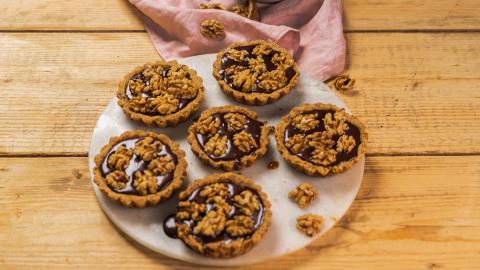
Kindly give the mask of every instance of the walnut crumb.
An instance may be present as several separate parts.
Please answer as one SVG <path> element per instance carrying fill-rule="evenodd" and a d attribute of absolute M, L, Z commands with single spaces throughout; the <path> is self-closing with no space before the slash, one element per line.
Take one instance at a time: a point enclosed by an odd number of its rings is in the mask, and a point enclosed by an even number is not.
<path fill-rule="evenodd" d="M 108 167 L 113 168 L 117 170 L 125 170 L 128 166 L 131 159 L 133 155 L 133 151 L 131 149 L 127 149 L 125 145 L 121 145 L 117 150 L 108 157 L 107 163 Z"/>
<path fill-rule="evenodd" d="M 350 78 L 348 74 L 343 74 L 345 75 L 341 75 L 335 78 L 334 83 L 335 88 L 338 90 L 344 91 L 353 89 L 353 88 L 355 84 L 355 79 Z"/>
<path fill-rule="evenodd" d="M 316 189 L 312 184 L 306 182 L 299 185 L 293 190 L 288 193 L 288 197 L 292 200 L 296 202 L 302 210 L 303 209 L 305 208 L 309 205 L 317 198 L 318 194 L 317 190 Z"/>
<path fill-rule="evenodd" d="M 250 191 L 248 190 L 244 190 L 246 191 L 242 191 L 238 196 L 237 194 L 234 198 L 234 202 L 235 206 L 239 207 L 241 212 L 246 215 L 249 216 L 253 215 L 253 213 L 260 210 L 260 204 L 258 200 L 254 194 Z"/>
<path fill-rule="evenodd" d="M 157 183 L 156 178 L 151 171 L 147 170 L 143 171 L 143 173 L 140 171 L 135 172 L 134 175 L 135 179 L 133 184 L 136 190 L 142 195 L 152 194 L 157 192 Z"/>
<path fill-rule="evenodd" d="M 212 19 L 208 19 L 201 22 L 201 31 L 202 35 L 208 38 L 214 39 L 223 38 L 225 37 L 224 27 L 223 24 L 216 20 Z"/>
<path fill-rule="evenodd" d="M 226 218 L 225 214 L 221 211 L 215 211 L 213 210 L 208 212 L 202 220 L 195 226 L 194 231 L 193 229 L 194 234 L 212 237 L 219 234 L 220 232 L 224 230 L 226 223 Z"/>
<path fill-rule="evenodd" d="M 313 214 L 304 214 L 306 215 L 298 216 L 297 221 L 296 228 L 308 236 L 312 237 L 313 236 L 321 231 L 321 228 L 323 224 L 323 217 Z"/>
<path fill-rule="evenodd" d="M 240 216 L 236 216 L 232 219 L 227 221 L 226 224 L 226 232 L 232 236 L 236 237 L 237 236 L 242 236 L 247 235 L 252 233 L 254 228 L 254 223 L 252 219 L 253 218 L 249 216 L 239 215 Z"/>
<path fill-rule="evenodd" d="M 117 171 L 112 172 L 107 175 L 105 179 L 108 186 L 115 190 L 120 190 L 125 188 L 129 180 L 125 172 L 123 171 L 115 170 Z"/>
<path fill-rule="evenodd" d="M 161 149 L 163 145 L 162 144 L 161 142 L 151 137 L 147 137 L 137 142 L 136 142 L 134 150 L 135 155 L 139 156 L 143 161 L 149 161 L 155 158 L 157 154 Z"/>

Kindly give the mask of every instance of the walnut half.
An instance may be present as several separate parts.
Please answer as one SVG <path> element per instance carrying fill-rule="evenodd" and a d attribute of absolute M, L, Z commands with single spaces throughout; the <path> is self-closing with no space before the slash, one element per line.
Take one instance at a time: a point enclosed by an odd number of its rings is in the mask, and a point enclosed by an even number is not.
<path fill-rule="evenodd" d="M 305 208 L 309 205 L 317 198 L 318 194 L 317 190 L 316 189 L 312 184 L 306 182 L 299 185 L 293 190 L 288 193 L 288 197 L 294 201 L 298 204 L 301 209 Z"/>
<path fill-rule="evenodd" d="M 298 216 L 297 221 L 296 228 L 305 234 L 311 237 L 320 232 L 323 224 L 323 217 L 313 214 L 304 214 L 306 215 Z"/>
<path fill-rule="evenodd" d="M 224 28 L 223 24 L 216 20 L 212 19 L 208 19 L 201 22 L 201 31 L 202 35 L 208 38 L 215 39 L 224 38 L 225 36 Z"/>

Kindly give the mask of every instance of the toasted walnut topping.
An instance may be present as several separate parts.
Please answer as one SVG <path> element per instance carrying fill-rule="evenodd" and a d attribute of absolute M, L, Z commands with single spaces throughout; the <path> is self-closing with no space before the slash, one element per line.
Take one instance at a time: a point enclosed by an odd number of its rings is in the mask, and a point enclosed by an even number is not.
<path fill-rule="evenodd" d="M 288 138 L 285 143 L 285 145 L 289 150 L 292 154 L 297 154 L 301 152 L 305 147 L 305 138 L 304 136 L 300 134 L 297 134 L 293 136 Z"/>
<path fill-rule="evenodd" d="M 356 144 L 355 140 L 352 136 L 342 135 L 337 141 L 336 148 L 337 152 L 346 152 L 350 153 L 354 148 Z"/>
<path fill-rule="evenodd" d="M 131 99 L 128 104 L 130 109 L 134 111 L 134 112 L 143 113 L 148 113 L 149 111 L 149 105 L 150 103 L 147 97 L 142 96 L 138 96 Z"/>
<path fill-rule="evenodd" d="M 177 98 L 188 99 L 194 98 L 197 94 L 197 87 L 195 87 L 194 82 L 190 78 L 188 73 L 184 66 L 172 66 L 168 72 L 165 82 L 165 91 L 170 94 Z"/>
<path fill-rule="evenodd" d="M 247 119 L 246 119 L 245 115 L 237 113 L 228 113 L 224 115 L 224 119 L 226 120 L 227 124 L 227 129 L 230 131 L 237 131 L 243 129 L 245 124 L 247 123 Z"/>
<path fill-rule="evenodd" d="M 245 190 L 240 193 L 240 194 L 235 196 L 234 198 L 234 202 L 235 206 L 239 207 L 241 212 L 246 215 L 251 216 L 255 212 L 260 210 L 260 204 L 258 200 L 254 194 L 250 191 L 249 190 Z"/>
<path fill-rule="evenodd" d="M 151 171 L 147 170 L 143 171 L 143 173 L 140 171 L 135 172 L 134 175 L 135 180 L 134 180 L 133 184 L 136 190 L 142 195 L 152 194 L 157 192 L 157 183 L 156 178 L 152 173 Z"/>
<path fill-rule="evenodd" d="M 313 214 L 304 214 L 306 215 L 298 216 L 297 221 L 296 228 L 308 236 L 312 236 L 320 232 L 323 224 L 323 217 Z"/>
<path fill-rule="evenodd" d="M 236 216 L 232 219 L 227 221 L 226 224 L 226 232 L 232 236 L 236 237 L 237 236 L 242 236 L 247 235 L 252 233 L 254 229 L 254 223 L 251 217 L 250 216 L 238 215 L 240 216 Z"/>
<path fill-rule="evenodd" d="M 324 118 L 324 121 L 325 129 L 334 133 L 341 135 L 343 135 L 346 130 L 348 130 L 348 124 L 346 123 L 347 119 L 347 116 L 344 110 L 342 110 L 334 113 L 333 118 L 331 113 L 327 113 Z"/>
<path fill-rule="evenodd" d="M 131 79 L 130 81 L 129 79 L 128 85 L 130 89 L 131 92 L 136 95 L 140 95 L 144 90 L 145 86 L 146 88 L 145 82 L 141 79 L 134 79 L 136 80 Z"/>
<path fill-rule="evenodd" d="M 239 133 L 235 134 L 233 137 L 233 143 L 241 152 L 246 153 L 250 151 L 253 147 L 253 149 L 258 148 L 258 145 L 256 141 L 251 134 L 248 133 L 248 132 L 244 130 Z"/>
<path fill-rule="evenodd" d="M 215 183 L 205 186 L 200 192 L 200 196 L 201 196 L 208 199 L 209 198 L 217 197 L 225 198 L 229 196 L 228 186 L 223 183 Z"/>
<path fill-rule="evenodd" d="M 311 158 L 313 163 L 325 166 L 327 166 L 335 162 L 336 160 L 336 151 L 332 149 L 328 149 L 316 148 L 312 153 L 312 158 Z"/>
<path fill-rule="evenodd" d="M 125 145 L 121 145 L 117 150 L 108 157 L 107 163 L 108 167 L 113 168 L 119 170 L 125 170 L 128 166 L 131 159 L 133 155 L 133 151 L 131 149 L 127 149 Z"/>
<path fill-rule="evenodd" d="M 214 9 L 227 10 L 226 6 L 222 4 L 216 3 L 201 3 L 200 5 L 200 9 Z"/>
<path fill-rule="evenodd" d="M 179 99 L 175 98 L 174 96 L 169 94 L 164 94 L 166 95 L 159 96 L 155 98 L 151 99 L 150 104 L 152 110 L 164 115 L 171 114 L 177 111 L 178 109 L 179 103 Z"/>
<path fill-rule="evenodd" d="M 149 170 L 155 175 L 164 175 L 174 170 L 175 169 L 175 165 L 173 161 L 170 157 L 165 155 L 166 156 L 161 156 L 152 160 L 148 165 L 147 168 Z"/>
<path fill-rule="evenodd" d="M 239 4 L 235 4 L 232 8 L 232 10 L 234 13 L 244 17 L 247 17 L 247 19 L 249 14 L 248 10 L 248 6 L 243 5 Z"/>
<path fill-rule="evenodd" d="M 196 130 L 199 134 L 205 135 L 207 134 L 212 135 L 216 133 L 217 133 L 218 130 L 221 124 L 221 123 L 220 119 L 216 119 L 211 116 L 208 117 L 199 123 Z"/>
<path fill-rule="evenodd" d="M 293 190 L 288 193 L 288 197 L 293 200 L 298 204 L 301 209 L 305 208 L 309 205 L 317 198 L 318 194 L 317 190 L 316 189 L 312 184 L 306 182 L 299 185 Z"/>
<path fill-rule="evenodd" d="M 269 55 L 272 51 L 272 49 L 270 45 L 265 43 L 261 43 L 263 44 L 260 44 L 253 49 L 253 54 L 258 55 Z"/>
<path fill-rule="evenodd" d="M 293 117 L 292 122 L 292 123 L 294 127 L 303 131 L 307 131 L 316 128 L 319 123 L 319 120 L 317 120 L 318 114 L 316 113 L 313 113 L 309 114 L 300 114 Z"/>
<path fill-rule="evenodd" d="M 324 132 L 315 132 L 311 134 L 307 135 L 306 139 L 307 145 L 316 149 L 320 149 L 325 150 L 332 149 L 335 144 L 335 142 L 332 138 L 332 133 L 327 131 L 322 131 Z"/>
<path fill-rule="evenodd" d="M 258 75 L 257 73 L 252 73 L 251 69 L 247 69 L 240 71 L 231 75 L 231 79 L 233 80 L 233 84 L 236 88 L 241 90 L 243 92 L 251 92 L 255 83 L 257 79 Z"/>
<path fill-rule="evenodd" d="M 116 190 L 120 190 L 125 188 L 127 183 L 129 180 L 125 172 L 123 171 L 115 170 L 117 171 L 112 172 L 107 175 L 105 179 L 108 186 Z"/>
<path fill-rule="evenodd" d="M 353 88 L 355 84 L 355 79 L 350 78 L 348 74 L 344 74 L 337 77 L 334 82 L 334 85 L 337 90 L 340 90 L 344 91 L 349 90 Z"/>
<path fill-rule="evenodd" d="M 215 39 L 220 38 L 224 38 L 225 36 L 224 28 L 223 24 L 216 20 L 212 19 L 208 19 L 201 22 L 201 31 L 202 35 L 208 38 Z"/>
<path fill-rule="evenodd" d="M 202 217 L 199 215 L 206 212 L 206 205 L 204 204 L 200 204 L 193 201 L 180 201 L 178 204 L 178 210 L 176 214 L 176 219 L 178 220 L 182 220 L 191 219 L 195 221 L 199 220 Z"/>
<path fill-rule="evenodd" d="M 145 161 L 149 161 L 156 157 L 157 153 L 162 150 L 161 149 L 163 145 L 161 142 L 151 137 L 147 137 L 137 142 L 136 142 L 134 150 L 135 155 L 139 156 L 141 159 Z"/>
<path fill-rule="evenodd" d="M 258 83 L 259 87 L 263 89 L 276 90 L 280 88 L 285 86 L 288 81 L 288 79 L 285 74 L 285 71 L 281 69 L 276 69 L 276 70 L 265 72 L 259 77 L 260 82 Z"/>
<path fill-rule="evenodd" d="M 232 49 L 228 51 L 227 56 L 228 58 L 233 60 L 236 61 L 244 61 L 246 56 L 250 53 L 247 52 L 249 51 L 243 50 Z"/>
<path fill-rule="evenodd" d="M 218 211 L 220 211 L 227 215 L 231 212 L 232 208 L 233 207 L 229 204 L 227 202 L 225 198 L 220 196 L 215 196 L 207 199 L 208 204 L 209 203 L 213 203 Z"/>
<path fill-rule="evenodd" d="M 208 212 L 204 218 L 195 226 L 194 230 L 194 234 L 199 234 L 205 236 L 213 237 L 218 234 L 225 229 L 226 218 L 224 213 L 220 211 L 215 211 L 213 210 Z"/>
<path fill-rule="evenodd" d="M 227 148 L 227 136 L 221 136 L 217 133 L 216 135 L 209 139 L 205 145 L 204 149 L 207 153 L 212 155 L 218 157 L 222 155 L 226 152 Z"/>

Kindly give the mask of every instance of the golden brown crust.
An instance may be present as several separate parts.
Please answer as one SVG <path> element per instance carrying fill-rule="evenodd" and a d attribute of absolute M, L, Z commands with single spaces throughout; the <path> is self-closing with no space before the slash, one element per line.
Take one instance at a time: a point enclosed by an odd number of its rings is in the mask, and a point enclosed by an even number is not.
<path fill-rule="evenodd" d="M 325 110 L 340 111 L 341 109 L 334 105 L 328 104 L 317 103 L 315 104 L 303 104 L 292 109 L 289 114 L 283 117 L 276 128 L 276 133 L 275 137 L 278 150 L 286 161 L 295 168 L 309 175 L 318 175 L 323 176 L 340 173 L 352 167 L 354 164 L 358 162 L 363 155 L 365 153 L 368 139 L 368 135 L 363 124 L 354 116 L 347 114 L 347 121 L 357 127 L 360 132 L 360 140 L 361 142 L 358 148 L 356 157 L 348 161 L 345 161 L 333 166 L 327 166 L 317 165 L 304 160 L 297 156 L 290 153 L 285 144 L 285 130 L 290 123 L 292 118 L 297 115 L 302 114 L 305 112 L 315 110 Z"/>
<path fill-rule="evenodd" d="M 109 143 L 105 145 L 95 157 L 94 180 L 100 190 L 111 199 L 125 206 L 141 208 L 148 206 L 152 206 L 156 205 L 162 201 L 170 198 L 174 191 L 180 188 L 186 175 L 186 170 L 187 164 L 184 151 L 180 149 L 179 145 L 171 140 L 165 135 L 147 131 L 137 130 L 133 131 L 127 131 L 118 136 L 110 138 Z M 172 181 L 164 188 L 156 193 L 145 195 L 135 195 L 118 193 L 113 190 L 107 185 L 106 180 L 103 176 L 100 168 L 102 163 L 112 148 L 119 143 L 126 140 L 140 137 L 153 137 L 169 147 L 171 151 L 177 158 L 177 163 L 174 170 Z"/>
<path fill-rule="evenodd" d="M 194 112 L 199 108 L 200 104 L 204 97 L 205 88 L 203 86 L 203 79 L 197 75 L 196 71 L 185 66 L 185 69 L 189 75 L 191 80 L 197 91 L 196 97 L 183 108 L 171 114 L 159 115 L 149 115 L 134 111 L 129 104 L 129 100 L 126 91 L 126 87 L 133 76 L 141 72 L 149 66 L 162 65 L 179 66 L 180 64 L 175 61 L 158 61 L 153 63 L 147 63 L 142 66 L 138 66 L 131 72 L 125 75 L 123 80 L 120 83 L 117 91 L 118 103 L 127 116 L 129 116 L 132 120 L 141 122 L 149 126 L 157 127 L 174 126 L 186 120 Z"/>
<path fill-rule="evenodd" d="M 250 166 L 259 158 L 266 154 L 268 146 L 268 127 L 264 124 L 261 128 L 260 142 L 257 149 L 253 152 L 247 155 L 242 156 L 239 161 L 233 160 L 228 160 L 230 161 L 222 160 L 216 161 L 211 159 L 202 147 L 201 147 L 196 138 L 196 131 L 200 123 L 212 115 L 216 113 L 239 112 L 253 119 L 257 120 L 257 114 L 254 112 L 240 106 L 226 105 L 227 106 L 216 107 L 203 111 L 198 120 L 189 127 L 188 132 L 188 141 L 191 146 L 192 152 L 204 162 L 209 165 L 215 168 L 219 168 L 230 171 Z"/>
<path fill-rule="evenodd" d="M 182 238 L 185 244 L 194 250 L 208 257 L 223 258 L 227 258 L 237 256 L 247 252 L 262 239 L 270 226 L 272 213 L 271 210 L 271 205 L 266 194 L 262 190 L 260 186 L 250 179 L 234 173 L 221 173 L 219 174 L 213 174 L 201 179 L 195 181 L 191 184 L 183 191 L 179 194 L 180 201 L 186 200 L 192 193 L 194 191 L 202 186 L 218 183 L 231 183 L 235 185 L 245 186 L 255 191 L 260 198 L 264 208 L 264 214 L 262 223 L 249 238 L 238 238 L 227 243 L 223 242 L 219 242 L 209 243 L 206 248 L 197 240 L 193 237 L 186 236 Z"/>
<path fill-rule="evenodd" d="M 289 93 L 297 83 L 300 73 L 296 63 L 294 60 L 292 67 L 295 72 L 295 74 L 286 85 L 270 93 L 245 93 L 234 89 L 225 82 L 223 77 L 220 73 L 221 69 L 221 64 L 224 54 L 230 50 L 240 46 L 245 46 L 261 44 L 268 44 L 273 49 L 281 53 L 285 53 L 289 57 L 293 58 L 287 50 L 274 43 L 267 42 L 263 40 L 254 40 L 252 41 L 232 43 L 226 50 L 219 52 L 213 65 L 213 75 L 216 79 L 221 89 L 227 94 L 239 102 L 250 105 L 263 105 L 275 102 L 276 101 Z"/>

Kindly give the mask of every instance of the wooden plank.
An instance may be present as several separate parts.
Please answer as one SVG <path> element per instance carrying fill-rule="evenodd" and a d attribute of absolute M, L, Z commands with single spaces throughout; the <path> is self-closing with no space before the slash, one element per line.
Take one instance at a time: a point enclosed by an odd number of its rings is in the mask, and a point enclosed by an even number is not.
<path fill-rule="evenodd" d="M 480 136 L 472 136 L 480 132 L 480 123 L 477 119 L 480 111 L 479 85 L 480 55 L 480 34 L 442 33 L 352 33 L 347 35 L 349 50 L 349 72 L 357 81 L 356 91 L 338 94 L 366 124 L 370 134 L 369 153 L 377 155 L 392 154 L 429 154 L 480 153 Z M 90 136 L 99 115 L 114 94 L 118 82 L 124 74 L 135 66 L 159 58 L 146 33 L 2 33 L 0 37 L 0 86 L 2 97 L 0 101 L 0 155 L 57 155 L 62 154 L 85 155 L 90 141 Z"/>
<path fill-rule="evenodd" d="M 351 209 L 335 228 L 306 249 L 270 262 L 258 265 L 250 269 L 285 269 L 293 267 L 297 269 L 349 269 L 353 266 L 358 269 L 477 269 L 480 261 L 480 156 L 454 156 L 446 157 L 367 157 L 365 177 L 359 194 Z M 87 169 L 87 158 L 0 158 L 0 165 L 0 268 L 5 269 L 93 269 L 133 269 L 208 269 L 190 265 L 158 255 L 138 245 L 115 229 L 99 208 L 92 190 Z"/>
<path fill-rule="evenodd" d="M 143 30 L 143 26 L 137 16 L 136 11 L 126 0 L 106 0 L 102 1 L 88 0 L 54 1 L 46 0 L 2 0 L 0 4 L 0 30 Z M 345 29 L 349 31 L 380 30 L 480 30 L 480 7 L 477 0 L 427 0 L 421 1 L 389 0 L 343 0 L 345 16 Z"/>

